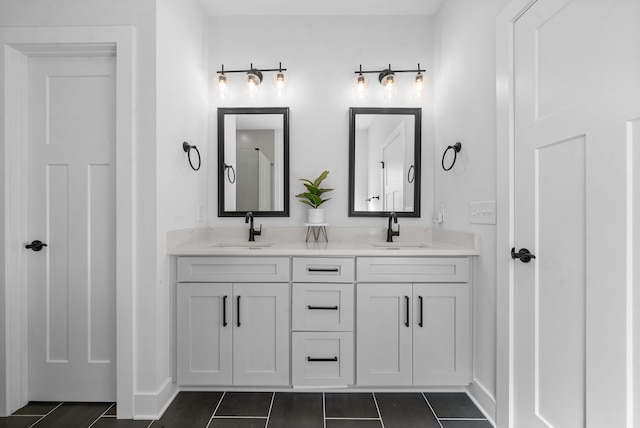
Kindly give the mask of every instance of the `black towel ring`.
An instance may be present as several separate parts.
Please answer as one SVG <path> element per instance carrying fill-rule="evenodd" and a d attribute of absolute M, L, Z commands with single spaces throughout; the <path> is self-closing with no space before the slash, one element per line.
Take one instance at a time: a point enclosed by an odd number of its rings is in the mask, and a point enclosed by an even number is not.
<path fill-rule="evenodd" d="M 227 174 L 227 178 L 231 184 L 235 183 L 236 179 L 236 175 L 234 167 L 225 163 L 224 166 Z M 230 173 L 232 172 L 233 174 L 233 178 L 232 180 Z"/>
<path fill-rule="evenodd" d="M 461 151 L 461 147 L 462 147 L 460 142 L 458 142 L 453 145 L 449 145 L 445 151 L 444 151 L 442 159 L 442 167 L 445 171 L 449 171 L 454 165 L 456 161 L 457 157 L 457 153 Z M 454 156 L 453 160 L 448 168 L 446 166 L 445 168 L 445 163 L 444 163 L 447 152 L 452 149 L 454 152 Z"/>
<path fill-rule="evenodd" d="M 411 165 L 408 171 L 407 176 L 408 183 L 413 183 L 415 179 L 415 169 L 414 165 Z M 413 170 L 413 175 L 411 175 L 411 173 Z"/>
<path fill-rule="evenodd" d="M 188 160 L 191 167 L 194 171 L 198 171 L 200 169 L 201 165 L 201 157 L 199 151 L 195 145 L 191 145 L 187 142 L 183 142 L 183 150 L 187 153 L 188 157 Z M 197 168 L 193 165 L 190 154 L 191 152 L 191 148 L 195 150 L 198 156 L 198 164 Z"/>

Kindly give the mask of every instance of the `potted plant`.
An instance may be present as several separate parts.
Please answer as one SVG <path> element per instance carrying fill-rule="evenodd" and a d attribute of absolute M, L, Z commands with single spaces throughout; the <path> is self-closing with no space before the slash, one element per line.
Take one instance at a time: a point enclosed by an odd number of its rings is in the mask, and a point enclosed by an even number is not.
<path fill-rule="evenodd" d="M 325 202 L 332 198 L 325 198 L 324 194 L 333 190 L 332 188 L 321 188 L 320 185 L 324 179 L 328 176 L 329 172 L 325 170 L 313 181 L 304 178 L 298 179 L 305 185 L 306 191 L 295 196 L 300 199 L 301 202 L 311 207 L 308 212 L 308 223 L 313 224 L 320 224 L 324 223 L 324 209 L 319 207 Z"/>

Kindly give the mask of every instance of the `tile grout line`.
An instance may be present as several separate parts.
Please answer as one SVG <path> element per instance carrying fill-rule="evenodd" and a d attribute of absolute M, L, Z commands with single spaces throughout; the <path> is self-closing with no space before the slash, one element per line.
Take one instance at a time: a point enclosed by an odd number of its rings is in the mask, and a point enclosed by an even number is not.
<path fill-rule="evenodd" d="M 327 419 L 326 414 L 326 405 L 325 392 L 322 393 L 322 398 L 323 416 L 323 428 L 326 428 L 326 423 Z"/>
<path fill-rule="evenodd" d="M 40 422 L 54 411 L 64 404 L 64 402 L 60 402 L 59 404 L 46 414 L 39 419 L 39 420 L 35 422 L 31 425 L 28 427 L 31 428 L 33 427 Z"/>
<path fill-rule="evenodd" d="M 380 422 L 382 427 L 380 428 L 385 428 L 384 422 L 382 418 L 380 410 L 378 404 L 375 394 L 376 393 L 371 393 L 377 410 Z"/>
<path fill-rule="evenodd" d="M 443 428 L 443 426 L 440 419 L 434 410 L 428 399 L 426 397 L 425 393 L 423 392 L 420 394 L 424 397 L 423 398 L 429 407 L 432 413 L 436 419 L 441 428 Z"/>
<path fill-rule="evenodd" d="M 276 391 L 272 392 L 272 396 L 271 400 L 267 417 L 265 423 L 265 428 L 268 426 L 270 418 L 273 405 L 275 397 L 275 392 Z"/>
<path fill-rule="evenodd" d="M 105 416 L 106 412 L 108 412 L 111 408 L 115 406 L 115 403 L 112 403 L 106 410 L 102 412 L 102 414 L 95 419 L 88 427 L 88 428 L 92 428 L 95 423 L 100 419 Z"/>
<path fill-rule="evenodd" d="M 226 391 L 224 391 L 219 400 L 205 428 L 209 428 L 209 427 L 211 423 L 214 418 L 215 414 L 219 408 L 226 394 Z"/>

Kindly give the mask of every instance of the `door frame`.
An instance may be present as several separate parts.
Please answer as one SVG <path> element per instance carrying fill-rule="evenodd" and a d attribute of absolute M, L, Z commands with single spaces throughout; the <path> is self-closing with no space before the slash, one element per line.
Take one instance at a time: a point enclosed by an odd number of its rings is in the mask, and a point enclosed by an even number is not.
<path fill-rule="evenodd" d="M 515 43 L 514 32 L 515 22 L 538 0 L 512 0 L 496 18 L 496 79 L 497 181 L 497 216 L 502 220 L 497 224 L 496 231 L 497 316 L 496 383 L 496 426 L 500 428 L 515 428 L 515 418 L 515 375 L 515 319 L 514 315 L 515 303 L 514 295 L 515 275 L 514 265 L 508 250 L 515 245 L 515 200 L 514 183 L 515 179 L 514 160 L 515 136 L 515 77 L 514 73 L 515 63 Z"/>
<path fill-rule="evenodd" d="M 6 119 L 0 125 L 0 152 L 5 156 L 0 168 L 0 236 L 5 244 L 0 250 L 0 274 L 4 287 L 0 286 L 0 305 L 6 316 L 0 319 L 0 364 L 0 380 L 4 380 L 5 387 L 0 389 L 0 416 L 5 416 L 25 405 L 28 399 L 28 314 L 27 259 L 23 244 L 27 242 L 28 146 L 26 119 L 27 107 L 27 62 L 30 55 L 59 55 L 64 54 L 85 55 L 110 53 L 116 56 L 116 197 L 116 357 L 118 418 L 133 418 L 133 381 L 134 377 L 133 354 L 133 306 L 135 294 L 134 184 L 135 110 L 135 32 L 132 26 L 96 26 L 92 27 L 28 27 L 0 28 L 0 49 L 2 65 L 0 72 L 0 115 Z"/>

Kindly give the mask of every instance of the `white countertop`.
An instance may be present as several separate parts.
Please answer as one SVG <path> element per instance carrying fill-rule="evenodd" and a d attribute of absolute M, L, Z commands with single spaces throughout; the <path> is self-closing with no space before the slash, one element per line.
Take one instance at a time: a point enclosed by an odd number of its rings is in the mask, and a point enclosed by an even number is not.
<path fill-rule="evenodd" d="M 262 235 L 256 237 L 256 242 L 248 242 L 248 228 L 193 229 L 172 231 L 167 234 L 168 255 L 176 256 L 364 256 L 479 256 L 477 237 L 472 233 L 426 228 L 402 228 L 400 237 L 394 237 L 394 243 L 385 243 L 386 229 L 380 228 L 327 228 L 329 243 L 322 240 L 318 242 L 305 242 L 306 228 L 302 227 L 284 228 L 263 228 Z"/>

